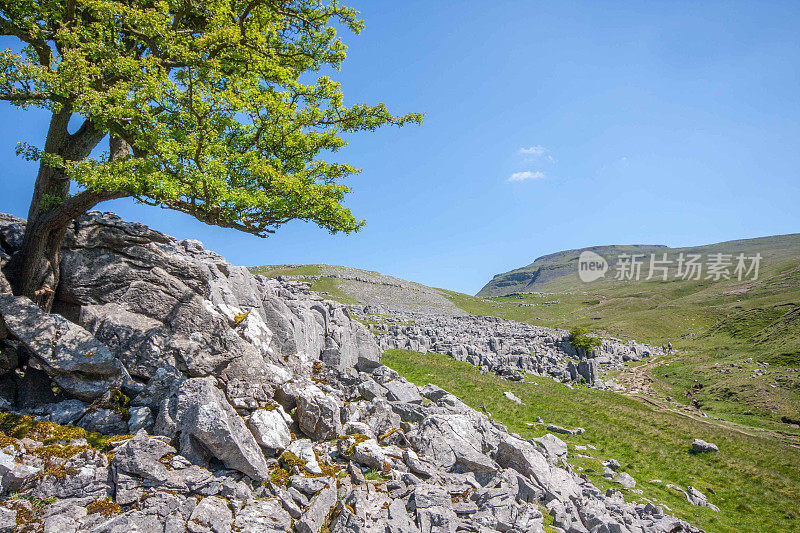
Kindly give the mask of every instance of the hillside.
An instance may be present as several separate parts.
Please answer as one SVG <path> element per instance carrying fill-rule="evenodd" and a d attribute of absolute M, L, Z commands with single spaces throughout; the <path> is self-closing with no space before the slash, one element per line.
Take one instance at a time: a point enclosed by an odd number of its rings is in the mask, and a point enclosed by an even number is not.
<path fill-rule="evenodd" d="M 311 289 L 344 304 L 358 304 L 375 307 L 377 312 L 382 311 L 410 312 L 440 314 L 455 316 L 468 314 L 452 302 L 444 291 L 413 282 L 371 271 L 336 265 L 317 264 L 315 265 L 272 265 L 252 267 L 250 271 L 269 277 L 279 277 L 290 280 L 303 280 L 311 283 Z"/>
<path fill-rule="evenodd" d="M 656 254 L 658 259 L 666 253 L 668 259 L 676 260 L 679 254 L 699 254 L 703 255 L 717 253 L 736 255 L 740 253 L 750 256 L 759 253 L 763 256 L 762 267 L 777 267 L 785 261 L 800 258 L 800 234 L 785 235 L 729 241 L 721 243 L 690 247 L 672 248 L 662 245 L 621 245 L 599 246 L 561 251 L 540 257 L 529 265 L 504 273 L 495 275 L 476 295 L 480 297 L 491 298 L 521 293 L 586 291 L 588 286 L 578 277 L 578 259 L 582 251 L 591 251 L 608 260 L 609 269 L 604 278 L 591 284 L 608 286 L 621 283 L 614 280 L 617 263 L 617 257 L 621 254 L 643 254 L 645 262 L 643 268 L 645 276 L 650 254 Z M 676 264 L 669 268 L 669 277 L 672 278 L 676 271 Z"/>

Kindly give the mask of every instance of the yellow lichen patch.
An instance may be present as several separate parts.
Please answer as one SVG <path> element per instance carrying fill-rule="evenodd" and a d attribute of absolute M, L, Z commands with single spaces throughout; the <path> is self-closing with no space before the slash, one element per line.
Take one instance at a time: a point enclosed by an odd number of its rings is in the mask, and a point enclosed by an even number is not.
<path fill-rule="evenodd" d="M 275 484 L 281 486 L 287 486 L 290 475 L 289 471 L 280 467 L 276 467 L 272 472 L 270 476 L 270 481 Z"/>
<path fill-rule="evenodd" d="M 47 476 L 51 476 L 60 481 L 63 481 L 68 476 L 74 475 L 78 473 L 78 470 L 73 468 L 68 468 L 61 464 L 50 462 L 49 461 L 41 473 L 39 473 L 37 477 L 43 478 Z"/>
<path fill-rule="evenodd" d="M 7 446 L 13 446 L 18 450 L 20 445 L 19 446 L 18 440 L 14 438 L 7 435 L 3 432 L 0 431 L 0 448 L 3 448 Z"/>
<path fill-rule="evenodd" d="M 104 516 L 109 517 L 113 515 L 121 513 L 121 506 L 109 498 L 104 498 L 93 502 L 86 506 L 87 514 L 101 514 Z"/>
<path fill-rule="evenodd" d="M 315 360 L 312 365 L 312 370 L 314 374 L 318 374 L 322 372 L 323 368 L 321 361 Z"/>
<path fill-rule="evenodd" d="M 299 468 L 304 468 L 307 463 L 306 460 L 301 459 L 291 452 L 286 451 L 281 454 L 279 458 L 279 462 L 282 467 L 290 469 L 295 466 Z"/>
<path fill-rule="evenodd" d="M 399 428 L 395 428 L 389 430 L 378 438 L 379 441 L 382 441 L 386 439 L 393 434 L 402 430 Z"/>
<path fill-rule="evenodd" d="M 234 317 L 234 326 L 238 326 L 239 325 L 249 316 L 250 312 L 249 309 L 248 311 L 237 314 Z"/>
<path fill-rule="evenodd" d="M 345 450 L 344 454 L 348 457 L 352 456 L 354 452 L 357 445 L 369 439 L 369 437 L 365 435 L 361 434 L 352 434 L 339 437 L 339 441 L 351 442 Z"/>
<path fill-rule="evenodd" d="M 343 468 L 338 466 L 328 464 L 323 461 L 318 459 L 317 461 L 321 471 L 321 473 L 317 474 L 311 473 L 307 473 L 307 477 L 329 477 L 338 478 L 338 474 Z"/>
<path fill-rule="evenodd" d="M 55 457 L 63 459 L 67 459 L 90 448 L 89 446 L 61 445 L 48 445 L 30 451 L 31 453 L 47 460 L 51 459 Z"/>
<path fill-rule="evenodd" d="M 26 437 L 47 445 L 62 441 L 84 438 L 88 441 L 89 446 L 100 451 L 107 449 L 110 443 L 119 440 L 130 438 L 130 435 L 111 437 L 93 432 L 89 432 L 80 427 L 59 425 L 51 422 L 39 421 L 28 415 L 20 415 L 9 413 L 0 413 L 0 431 L 7 436 L 18 439 Z"/>

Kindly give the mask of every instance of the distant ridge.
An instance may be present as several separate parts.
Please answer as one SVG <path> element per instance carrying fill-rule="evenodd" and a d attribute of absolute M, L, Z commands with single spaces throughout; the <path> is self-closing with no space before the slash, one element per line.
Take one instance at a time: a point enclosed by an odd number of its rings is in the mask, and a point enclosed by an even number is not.
<path fill-rule="evenodd" d="M 729 241 L 719 243 L 693 247 L 673 248 L 663 245 L 616 245 L 596 246 L 567 250 L 541 256 L 529 265 L 496 275 L 477 293 L 477 297 L 488 298 L 506 296 L 517 293 L 544 292 L 566 292 L 585 289 L 587 287 L 578 279 L 578 256 L 585 250 L 593 251 L 607 259 L 611 270 L 616 263 L 616 257 L 623 253 L 648 255 L 652 253 L 676 255 L 680 253 L 743 253 L 750 254 L 761 253 L 765 260 L 774 259 L 785 259 L 792 256 L 800 258 L 800 233 Z"/>

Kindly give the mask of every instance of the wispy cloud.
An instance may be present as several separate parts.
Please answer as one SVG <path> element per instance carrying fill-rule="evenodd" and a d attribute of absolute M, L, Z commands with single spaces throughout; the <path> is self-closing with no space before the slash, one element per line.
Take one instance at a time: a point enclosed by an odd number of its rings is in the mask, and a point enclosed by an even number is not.
<path fill-rule="evenodd" d="M 512 182 L 530 180 L 545 179 L 545 173 L 540 171 L 524 171 L 511 174 L 507 181 Z"/>
<path fill-rule="evenodd" d="M 525 147 L 519 149 L 519 153 L 526 155 L 530 155 L 539 156 L 545 155 L 548 151 L 544 146 L 539 145 L 535 145 L 528 148 L 523 148 Z"/>
<path fill-rule="evenodd" d="M 552 164 L 556 163 L 555 159 L 546 147 L 539 145 L 532 145 L 534 146 L 520 148 L 518 153 L 526 156 L 525 161 L 530 162 L 545 160 Z"/>

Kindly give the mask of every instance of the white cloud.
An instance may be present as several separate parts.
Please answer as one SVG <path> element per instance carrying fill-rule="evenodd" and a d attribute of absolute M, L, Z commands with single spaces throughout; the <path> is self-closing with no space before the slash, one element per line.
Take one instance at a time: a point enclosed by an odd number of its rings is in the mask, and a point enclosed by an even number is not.
<path fill-rule="evenodd" d="M 536 179 L 541 179 L 545 178 L 544 172 L 538 171 L 523 171 L 511 174 L 507 181 L 512 182 L 522 181 Z"/>
<path fill-rule="evenodd" d="M 520 148 L 519 153 L 527 155 L 542 156 L 546 154 L 548 150 L 543 146 L 539 145 L 535 145 L 528 148 Z"/>

